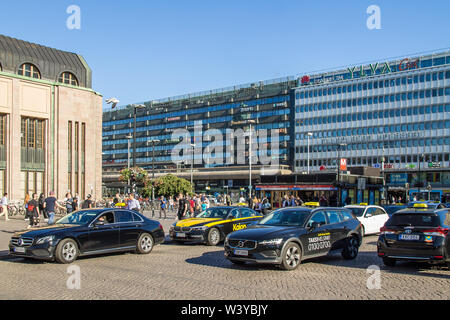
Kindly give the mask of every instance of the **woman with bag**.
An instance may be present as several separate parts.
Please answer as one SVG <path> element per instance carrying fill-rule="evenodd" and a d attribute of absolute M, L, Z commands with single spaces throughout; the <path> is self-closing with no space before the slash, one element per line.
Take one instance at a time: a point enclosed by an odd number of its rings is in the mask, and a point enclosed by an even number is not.
<path fill-rule="evenodd" d="M 33 228 L 31 227 L 38 225 L 39 220 L 39 210 L 38 197 L 36 193 L 33 193 L 33 197 L 27 204 L 27 210 L 26 208 L 29 218 L 29 227 L 28 225 L 27 229 Z"/>

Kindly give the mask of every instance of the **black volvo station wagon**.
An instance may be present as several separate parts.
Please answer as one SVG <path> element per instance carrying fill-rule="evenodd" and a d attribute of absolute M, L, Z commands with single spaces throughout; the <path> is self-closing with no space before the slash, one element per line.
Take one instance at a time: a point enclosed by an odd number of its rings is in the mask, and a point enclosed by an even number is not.
<path fill-rule="evenodd" d="M 20 232 L 13 235 L 9 245 L 10 255 L 28 258 L 56 261 L 60 263 L 71 263 L 81 256 L 124 251 L 135 251 L 141 254 L 149 254 L 155 245 L 164 242 L 164 231 L 160 223 L 149 219 L 137 212 L 123 209 L 94 209 L 77 211 L 70 214 L 57 221 L 55 225 Z"/>
<path fill-rule="evenodd" d="M 348 209 L 340 208 L 317 208 L 291 207 L 277 210 L 271 213 L 249 228 L 231 233 L 225 240 L 225 257 L 233 263 L 240 264 L 247 262 L 274 264 L 286 270 L 295 270 L 299 265 L 301 260 L 326 255 L 331 251 L 340 250 L 344 259 L 353 259 L 357 256 L 361 242 L 361 224 Z"/>

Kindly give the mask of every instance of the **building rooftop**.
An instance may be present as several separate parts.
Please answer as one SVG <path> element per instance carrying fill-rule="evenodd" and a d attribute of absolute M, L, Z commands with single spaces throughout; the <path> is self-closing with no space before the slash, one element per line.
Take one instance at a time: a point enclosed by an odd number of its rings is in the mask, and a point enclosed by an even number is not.
<path fill-rule="evenodd" d="M 92 88 L 92 81 L 91 70 L 82 56 L 75 53 L 68 52 L 21 40 L 3 35 L 0 35 L 0 70 L 9 73 L 17 74 L 20 66 L 24 63 L 31 63 L 37 67 L 41 75 L 41 79 L 56 82 L 61 73 L 66 72 L 70 72 L 75 75 L 81 87 Z"/>

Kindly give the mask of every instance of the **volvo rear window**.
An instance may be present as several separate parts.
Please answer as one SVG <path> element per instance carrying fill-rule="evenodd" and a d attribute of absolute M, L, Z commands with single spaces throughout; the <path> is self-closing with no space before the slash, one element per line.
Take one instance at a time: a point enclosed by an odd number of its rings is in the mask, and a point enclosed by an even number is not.
<path fill-rule="evenodd" d="M 429 227 L 436 227 L 440 226 L 441 221 L 437 215 L 433 214 L 428 214 L 413 213 L 409 214 L 395 214 L 388 220 L 387 226 L 396 226 L 400 227 L 404 226 Z"/>

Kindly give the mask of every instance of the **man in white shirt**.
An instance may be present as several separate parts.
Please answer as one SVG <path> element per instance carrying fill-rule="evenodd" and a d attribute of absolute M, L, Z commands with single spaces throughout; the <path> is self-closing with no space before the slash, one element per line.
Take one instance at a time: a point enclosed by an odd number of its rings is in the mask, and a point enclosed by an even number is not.
<path fill-rule="evenodd" d="M 8 212 L 7 208 L 8 202 L 7 197 L 7 193 L 4 193 L 4 195 L 1 200 L 0 204 L 2 208 L 2 213 L 1 211 L 0 216 L 5 216 L 5 221 L 7 221 L 9 220 L 8 216 Z"/>
<path fill-rule="evenodd" d="M 134 194 L 130 194 L 130 198 L 127 203 L 127 209 L 137 211 L 139 212 L 140 208 L 140 204 L 138 200 L 135 199 Z"/>

